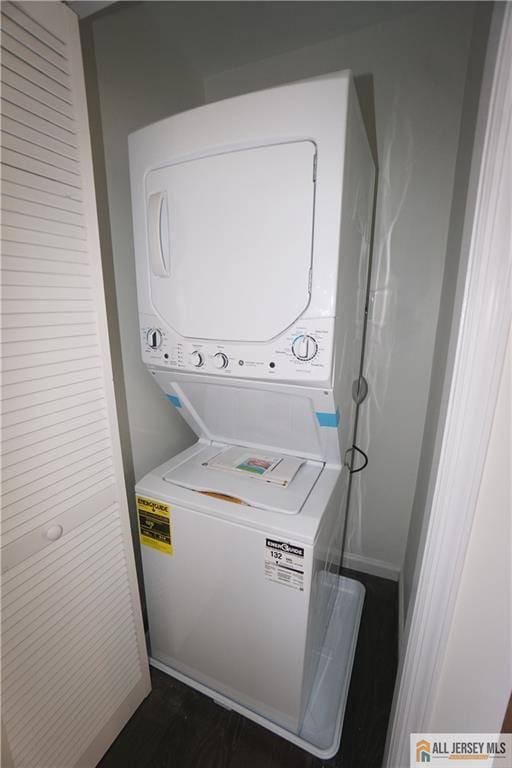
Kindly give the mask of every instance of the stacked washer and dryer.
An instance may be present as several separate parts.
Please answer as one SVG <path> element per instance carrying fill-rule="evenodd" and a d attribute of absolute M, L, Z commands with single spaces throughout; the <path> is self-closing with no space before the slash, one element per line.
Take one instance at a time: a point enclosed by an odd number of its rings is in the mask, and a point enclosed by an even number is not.
<path fill-rule="evenodd" d="M 356 410 L 353 394 L 360 373 L 372 216 L 374 167 L 350 72 L 341 72 L 220 101 L 169 118 L 131 134 L 129 144 L 142 357 L 152 377 L 199 438 L 194 445 L 147 474 L 136 486 L 152 664 L 319 756 L 331 757 L 338 749 L 364 593 L 361 584 L 339 576 Z"/>

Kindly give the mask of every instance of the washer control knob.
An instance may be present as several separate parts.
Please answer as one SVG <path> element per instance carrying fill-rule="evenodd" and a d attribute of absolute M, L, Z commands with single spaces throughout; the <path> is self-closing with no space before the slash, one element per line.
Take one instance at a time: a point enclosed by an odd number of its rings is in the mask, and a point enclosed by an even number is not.
<path fill-rule="evenodd" d="M 151 328 L 153 329 L 148 330 L 146 334 L 146 340 L 149 347 L 153 349 L 157 349 L 161 346 L 163 337 L 162 338 L 162 333 L 160 329 L 156 328 Z"/>
<path fill-rule="evenodd" d="M 228 365 L 228 358 L 226 354 L 220 352 L 215 354 L 213 359 L 214 365 L 217 369 L 225 369 Z"/>
<path fill-rule="evenodd" d="M 202 353 L 196 350 L 195 350 L 190 353 L 189 357 L 189 361 L 191 365 L 198 368 L 204 365 L 204 358 Z"/>
<path fill-rule="evenodd" d="M 318 350 L 318 342 L 311 336 L 302 334 L 295 338 L 292 344 L 292 352 L 298 360 L 304 361 L 308 361 L 314 358 Z"/>

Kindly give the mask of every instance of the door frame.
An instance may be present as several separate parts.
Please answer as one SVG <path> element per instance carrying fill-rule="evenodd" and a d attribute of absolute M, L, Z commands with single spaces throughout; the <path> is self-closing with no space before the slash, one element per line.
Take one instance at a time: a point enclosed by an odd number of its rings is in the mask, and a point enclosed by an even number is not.
<path fill-rule="evenodd" d="M 438 462 L 431 472 L 421 548 L 418 556 L 412 594 L 399 655 L 399 665 L 383 763 L 384 768 L 401 768 L 409 765 L 409 734 L 428 731 L 448 641 L 472 526 L 504 362 L 512 314 L 511 301 L 512 227 L 511 223 L 512 179 L 505 158 L 505 147 L 512 144 L 512 3 L 497 3 L 493 13 L 479 109 L 465 217 L 458 288 L 461 298 L 461 313 L 452 329 L 450 343 L 453 354 L 453 370 L 444 387 L 447 407 L 445 423 L 440 426 Z"/>

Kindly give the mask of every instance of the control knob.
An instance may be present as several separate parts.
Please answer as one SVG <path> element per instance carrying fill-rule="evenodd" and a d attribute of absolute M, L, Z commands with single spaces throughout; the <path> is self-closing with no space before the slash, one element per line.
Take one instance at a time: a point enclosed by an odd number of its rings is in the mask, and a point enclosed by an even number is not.
<path fill-rule="evenodd" d="M 228 358 L 226 354 L 220 352 L 215 354 L 213 359 L 214 365 L 217 369 L 225 369 L 228 365 Z"/>
<path fill-rule="evenodd" d="M 157 349 L 161 346 L 163 337 L 162 338 L 162 333 L 160 329 L 156 328 L 151 328 L 153 329 L 148 330 L 146 334 L 146 340 L 149 347 L 153 349 Z"/>
<path fill-rule="evenodd" d="M 304 361 L 308 361 L 314 358 L 318 350 L 318 343 L 312 336 L 301 334 L 295 338 L 292 344 L 292 352 L 298 360 Z"/>
<path fill-rule="evenodd" d="M 204 363 L 204 358 L 201 352 L 195 350 L 190 353 L 189 357 L 189 361 L 192 366 L 200 368 Z"/>

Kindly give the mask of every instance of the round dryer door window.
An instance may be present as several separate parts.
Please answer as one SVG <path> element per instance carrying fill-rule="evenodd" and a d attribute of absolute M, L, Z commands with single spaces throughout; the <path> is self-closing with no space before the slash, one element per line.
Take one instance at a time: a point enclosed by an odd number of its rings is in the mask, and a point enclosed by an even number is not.
<path fill-rule="evenodd" d="M 233 151 L 181 162 L 150 172 L 146 178 L 146 199 L 148 262 L 152 300 L 155 312 L 182 337 L 236 341 L 266 341 L 280 334 L 303 313 L 309 302 L 309 293 L 314 212 L 314 167 L 316 146 L 311 141 L 299 141 Z"/>

